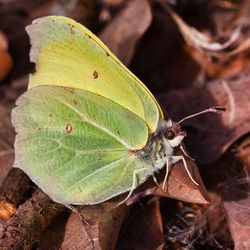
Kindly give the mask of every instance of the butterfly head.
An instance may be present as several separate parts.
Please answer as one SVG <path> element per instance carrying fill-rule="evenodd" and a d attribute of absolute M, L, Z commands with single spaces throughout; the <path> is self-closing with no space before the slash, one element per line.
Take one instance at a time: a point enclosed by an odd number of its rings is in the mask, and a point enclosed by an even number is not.
<path fill-rule="evenodd" d="M 168 141 L 167 144 L 174 148 L 180 145 L 186 135 L 186 131 L 182 131 L 180 124 L 173 122 L 169 119 L 166 120 L 162 121 L 158 124 L 158 127 L 156 133 L 156 137 L 164 138 L 164 139 Z"/>
<path fill-rule="evenodd" d="M 181 128 L 179 124 L 175 123 L 170 127 L 167 127 L 165 133 L 164 131 L 164 136 L 169 142 L 172 147 L 176 147 L 180 145 L 186 135 L 186 132 L 181 130 Z"/>
<path fill-rule="evenodd" d="M 219 113 L 226 111 L 224 107 L 213 107 L 204 110 L 185 117 L 178 122 L 177 123 L 173 123 L 170 119 L 163 121 L 158 127 L 158 132 L 160 131 L 164 136 L 164 138 L 168 140 L 169 144 L 173 147 L 176 147 L 180 145 L 186 135 L 186 132 L 181 130 L 181 128 L 180 124 L 189 119 L 200 115 L 208 112 Z"/>

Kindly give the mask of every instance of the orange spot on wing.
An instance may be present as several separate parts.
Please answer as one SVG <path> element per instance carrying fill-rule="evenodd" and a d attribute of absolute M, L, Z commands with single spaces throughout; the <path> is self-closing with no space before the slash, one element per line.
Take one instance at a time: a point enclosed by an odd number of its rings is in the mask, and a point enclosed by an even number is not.
<path fill-rule="evenodd" d="M 72 126 L 69 122 L 66 126 L 66 131 L 69 135 L 72 131 Z"/>
<path fill-rule="evenodd" d="M 94 79 L 97 79 L 98 77 L 98 72 L 96 71 L 94 71 L 93 74 Z"/>
<path fill-rule="evenodd" d="M 70 25 L 70 34 L 73 35 L 75 34 L 75 32 L 72 25 L 71 27 Z"/>

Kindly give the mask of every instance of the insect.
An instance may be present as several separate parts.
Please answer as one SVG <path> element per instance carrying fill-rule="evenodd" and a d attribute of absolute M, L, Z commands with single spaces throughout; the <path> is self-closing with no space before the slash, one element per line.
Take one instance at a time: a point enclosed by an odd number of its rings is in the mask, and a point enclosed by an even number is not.
<path fill-rule="evenodd" d="M 93 204 L 100 203 L 120 194 L 128 192 L 127 199 L 137 187 L 146 181 L 149 177 L 153 177 L 156 183 L 155 173 L 165 167 L 166 173 L 163 188 L 165 188 L 170 165 L 181 160 L 193 184 L 198 185 L 189 171 L 184 157 L 186 153 L 182 146 L 182 142 L 185 136 L 185 132 L 181 131 L 180 124 L 183 120 L 175 124 L 169 119 L 165 120 L 162 110 L 153 96 L 143 83 L 124 66 L 98 38 L 82 25 L 68 18 L 56 16 L 49 16 L 34 20 L 32 24 L 26 28 L 31 40 L 31 47 L 30 58 L 36 65 L 36 72 L 30 76 L 28 89 L 17 101 L 12 113 L 12 122 L 17 133 L 15 143 L 15 161 L 14 166 L 20 168 L 46 193 L 55 201 L 64 204 Z M 200 112 L 220 112 L 222 108 L 216 107 Z M 178 146 L 182 151 L 184 155 L 174 155 L 174 150 Z"/>

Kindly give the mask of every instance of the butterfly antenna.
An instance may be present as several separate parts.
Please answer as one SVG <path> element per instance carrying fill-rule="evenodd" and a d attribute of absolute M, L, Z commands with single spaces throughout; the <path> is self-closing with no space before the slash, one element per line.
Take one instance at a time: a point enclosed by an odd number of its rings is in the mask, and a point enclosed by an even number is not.
<path fill-rule="evenodd" d="M 211 112 L 220 114 L 225 111 L 226 111 L 226 108 L 224 107 L 218 106 L 214 106 L 216 107 L 212 107 L 199 112 L 193 114 L 186 117 L 185 117 L 176 123 L 179 124 L 180 124 L 186 120 L 187 120 L 194 117 L 198 116 L 205 113 Z"/>

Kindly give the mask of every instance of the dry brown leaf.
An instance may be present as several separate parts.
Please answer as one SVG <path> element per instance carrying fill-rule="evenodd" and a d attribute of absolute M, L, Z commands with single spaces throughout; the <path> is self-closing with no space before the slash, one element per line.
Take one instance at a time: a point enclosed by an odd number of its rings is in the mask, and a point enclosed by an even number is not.
<path fill-rule="evenodd" d="M 186 42 L 191 46 L 202 52 L 205 51 L 209 52 L 218 53 L 224 51 L 228 48 L 234 44 L 239 37 L 240 33 L 240 29 L 238 28 L 234 31 L 229 39 L 229 40 L 222 44 L 215 42 L 213 42 L 211 38 L 205 34 L 204 34 L 193 27 L 192 27 L 185 23 L 183 19 L 178 15 L 169 9 L 171 11 L 169 11 L 172 17 L 178 26 L 180 31 L 182 34 Z"/>
<path fill-rule="evenodd" d="M 228 164 L 228 162 L 224 169 L 229 168 L 227 177 L 225 181 L 219 184 L 223 189 L 222 193 L 223 195 L 223 202 L 226 213 L 230 231 L 234 242 L 234 249 L 239 250 L 245 250 L 249 249 L 250 245 L 249 235 L 250 233 L 250 203 L 249 190 L 250 192 L 249 183 L 249 171 L 245 171 L 242 169 L 236 173 L 236 169 L 232 166 L 236 163 Z"/>
<path fill-rule="evenodd" d="M 151 7 L 148 0 L 134 0 L 129 2 L 125 9 L 124 9 L 109 23 L 100 35 L 101 40 L 106 44 L 109 48 L 125 65 L 129 65 L 134 55 L 138 41 L 143 35 L 146 31 L 150 25 L 152 21 L 152 16 Z"/>
<path fill-rule="evenodd" d="M 220 76 L 225 76 L 229 73 L 236 73 L 244 69 L 247 64 L 249 64 L 249 60 L 248 53 L 250 48 L 249 27 L 249 11 L 250 5 L 247 0 L 244 4 L 243 2 L 233 11 L 229 11 L 214 8 L 213 3 L 206 3 L 212 11 L 207 10 L 207 27 L 210 27 L 210 30 L 199 31 L 194 27 L 185 22 L 178 14 L 174 12 L 164 0 L 157 0 L 165 11 L 172 17 L 185 41 L 184 48 L 185 50 L 193 59 L 197 63 L 201 66 L 201 74 L 203 78 L 208 75 L 211 79 Z M 211 31 L 211 23 L 213 23 L 214 28 Z M 193 20 L 192 14 L 189 20 Z M 196 22 L 199 27 L 199 19 Z"/>
<path fill-rule="evenodd" d="M 232 161 L 230 165 L 226 162 L 225 165 L 226 165 L 224 169 L 227 169 L 227 177 L 224 182 L 219 185 L 223 187 L 223 191 L 222 191 L 225 210 L 227 214 L 227 218 L 231 234 L 234 241 L 234 245 L 236 250 L 245 250 L 249 249 L 250 245 L 250 240 L 249 238 L 250 232 L 250 171 L 249 153 L 250 153 L 249 141 L 249 137 L 246 137 L 237 147 L 236 151 L 238 158 L 240 162 L 236 160 Z"/>
<path fill-rule="evenodd" d="M 118 207 L 116 202 L 109 201 L 98 205 L 77 207 L 78 212 L 84 217 L 85 222 L 82 221 L 78 214 L 72 212 L 67 222 L 65 222 L 65 216 L 56 219 L 48 228 L 45 232 L 45 236 L 42 240 L 39 246 L 39 249 L 47 249 L 52 246 L 56 249 L 91 249 L 94 247 L 97 249 L 110 250 L 115 248 L 120 229 L 124 220 L 130 208 L 124 205 Z M 92 238 L 93 242 L 90 242 Z"/>
<path fill-rule="evenodd" d="M 230 243 L 231 238 L 227 222 L 227 219 L 225 211 L 223 206 L 223 202 L 220 194 L 213 192 L 209 192 L 209 196 L 211 200 L 210 204 L 203 206 L 202 209 L 203 218 L 205 217 L 207 225 L 205 225 L 209 231 L 209 237 L 217 237 L 224 241 L 225 242 Z"/>
<path fill-rule="evenodd" d="M 183 50 L 188 54 L 189 54 L 196 63 L 201 66 L 200 73 L 201 76 L 203 77 L 200 82 L 204 83 L 205 79 L 203 78 L 207 77 L 208 77 L 212 79 L 216 79 L 229 76 L 233 74 L 236 74 L 244 70 L 249 63 L 249 59 L 246 54 L 241 54 L 232 60 L 229 61 L 224 64 L 211 61 L 211 60 L 202 54 L 200 53 L 195 49 L 187 45 L 184 45 Z"/>
<path fill-rule="evenodd" d="M 158 0 L 162 6 L 170 15 L 173 19 L 177 25 L 184 39 L 188 45 L 197 49 L 201 53 L 209 57 L 215 57 L 224 59 L 224 60 L 229 58 L 240 53 L 241 52 L 249 50 L 250 46 L 250 40 L 247 34 L 243 34 L 245 29 L 246 31 L 249 26 L 249 22 L 247 21 L 247 25 L 244 24 L 242 20 L 249 20 L 249 11 L 250 5 L 247 1 L 241 4 L 241 8 L 238 8 L 238 18 L 233 18 L 237 20 L 235 20 L 228 25 L 224 24 L 223 26 L 226 27 L 227 25 L 227 29 L 218 28 L 219 32 L 218 37 L 222 40 L 226 40 L 222 43 L 216 41 L 216 36 L 215 38 L 199 31 L 196 28 L 189 25 L 176 13 L 167 5 L 165 1 Z M 217 19 L 216 26 L 222 26 L 221 21 L 219 23 Z"/>
<path fill-rule="evenodd" d="M 217 162 L 207 166 L 204 170 L 206 171 L 206 179 L 209 190 L 220 195 L 222 200 L 222 204 L 224 208 L 227 222 L 231 235 L 231 237 L 227 236 L 224 240 L 232 241 L 230 239 L 232 236 L 232 240 L 234 243 L 234 249 L 250 249 L 245 247 L 249 244 L 250 220 L 249 211 L 250 198 L 249 194 L 250 188 L 249 183 L 249 170 L 243 165 L 241 160 L 232 153 L 235 150 L 231 150 L 231 151 L 227 153 Z M 219 222 L 220 216 L 218 220 Z"/>
<path fill-rule="evenodd" d="M 205 204 L 209 202 L 209 196 L 204 185 L 200 176 L 196 163 L 189 159 L 186 159 L 188 167 L 193 177 L 199 184 L 199 186 L 197 186 L 192 182 L 187 173 L 184 167 L 182 162 L 179 162 L 173 166 L 173 168 L 170 173 L 169 179 L 167 183 L 167 189 L 164 193 L 160 188 L 157 188 L 154 194 L 156 195 L 165 196 L 176 199 L 192 203 L 200 203 Z M 163 184 L 161 181 L 161 185 Z"/>
<path fill-rule="evenodd" d="M 100 248 L 103 250 L 115 249 L 116 244 L 119 236 L 120 230 L 125 219 L 129 212 L 130 208 L 125 205 L 122 205 L 118 207 L 113 207 L 112 209 L 107 212 L 104 213 L 101 218 L 98 224 L 99 232 L 99 240 Z"/>
<path fill-rule="evenodd" d="M 200 66 L 194 61 L 186 51 L 182 50 L 182 46 L 183 42 L 176 26 L 169 15 L 153 1 L 152 6 L 154 17 L 152 23 L 146 33 L 142 38 L 131 64 L 132 71 L 146 84 L 153 93 L 161 93 L 167 89 L 183 87 L 184 86 L 189 86 L 190 84 L 196 77 L 200 70 Z"/>
<path fill-rule="evenodd" d="M 131 210 L 130 215 L 128 219 L 125 223 L 121 231 L 120 240 L 119 238 L 118 244 L 116 249 L 121 250 L 131 249 L 150 250 L 157 250 L 164 249 L 165 241 L 164 241 L 162 220 L 161 215 L 160 207 L 160 203 L 158 199 L 154 199 L 143 203 L 137 203 Z"/>
<path fill-rule="evenodd" d="M 163 107 L 166 107 L 166 111 L 170 113 L 172 119 L 176 121 L 185 116 L 212 106 L 223 106 L 227 108 L 227 110 L 224 114 L 220 116 L 212 114 L 207 114 L 185 122 L 185 124 L 189 127 L 186 144 L 191 154 L 198 162 L 207 163 L 213 162 L 221 156 L 228 148 L 231 144 L 243 135 L 250 131 L 250 117 L 246 111 L 250 109 L 250 104 L 249 100 L 250 92 L 250 78 L 249 69 L 248 69 L 231 77 L 211 82 L 205 86 L 200 88 L 191 87 L 192 88 L 169 92 L 159 98 L 160 101 Z"/>
<path fill-rule="evenodd" d="M 233 200 L 235 201 L 224 201 L 224 206 L 226 210 L 230 229 L 234 242 L 235 248 L 233 249 L 238 250 L 248 250 L 250 247 L 250 241 L 249 237 L 250 233 L 250 198 L 248 197 L 244 199 L 242 199 L 239 201 Z"/>

